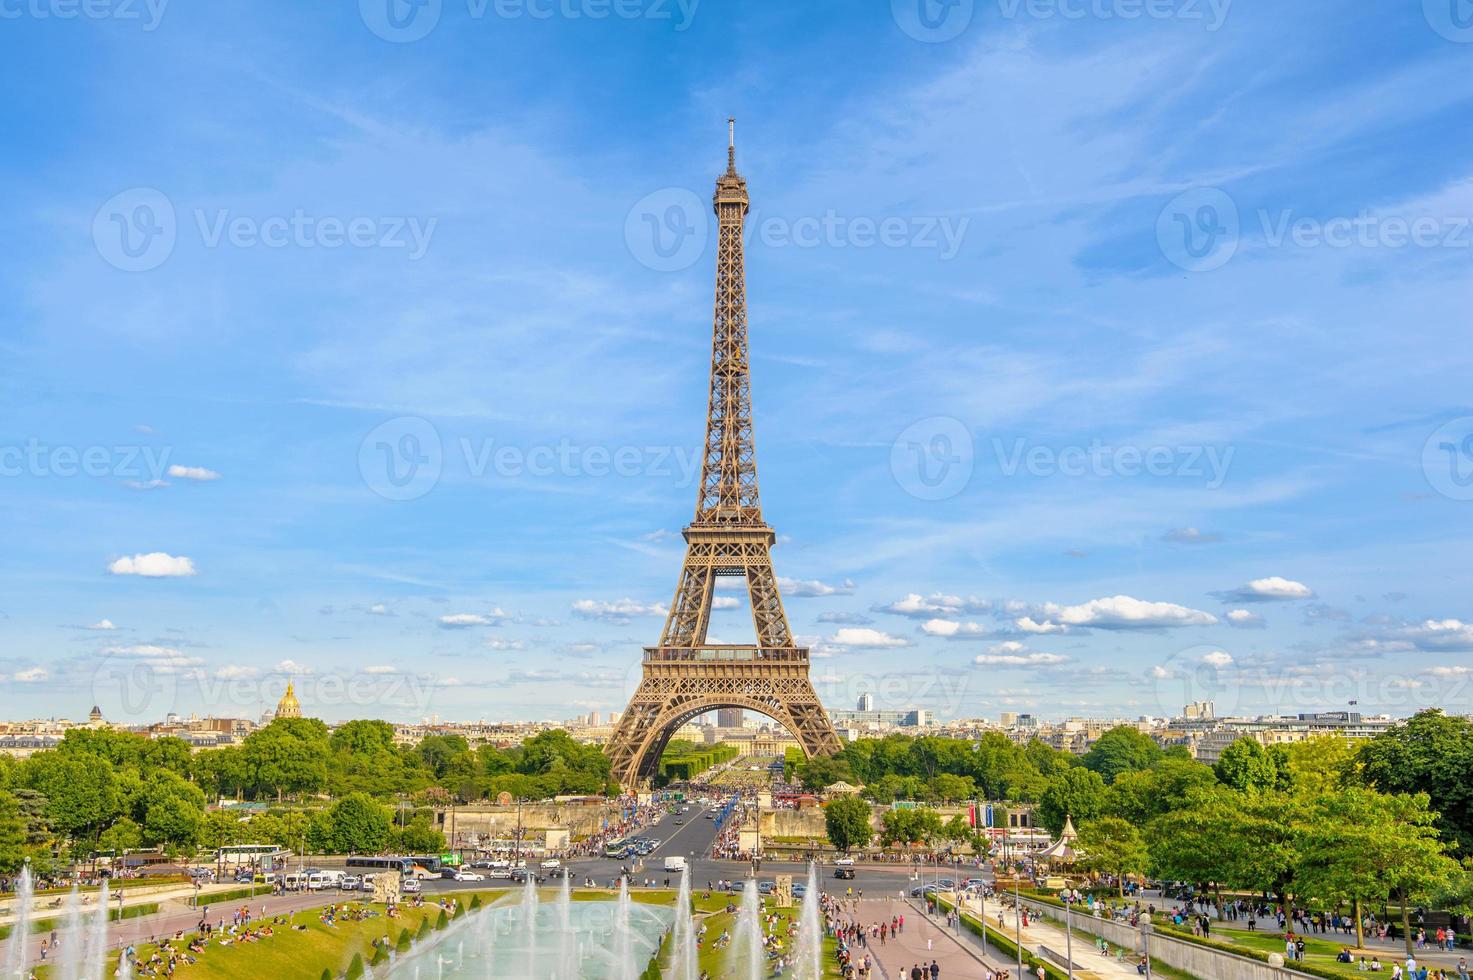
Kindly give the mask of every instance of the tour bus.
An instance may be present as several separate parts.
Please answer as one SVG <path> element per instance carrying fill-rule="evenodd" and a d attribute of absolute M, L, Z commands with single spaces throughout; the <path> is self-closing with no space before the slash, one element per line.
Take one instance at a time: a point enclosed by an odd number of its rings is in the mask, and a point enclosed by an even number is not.
<path fill-rule="evenodd" d="M 277 858 L 284 857 L 288 852 L 276 845 L 270 844 L 243 844 L 222 846 L 218 849 L 216 857 L 218 863 L 225 867 L 244 865 L 257 866 L 270 869 Z"/>
<path fill-rule="evenodd" d="M 347 869 L 360 873 L 366 872 L 395 871 L 405 877 L 428 878 L 436 876 L 438 869 L 432 871 L 420 863 L 418 858 L 392 856 L 390 857 L 349 857 L 345 863 Z"/>
<path fill-rule="evenodd" d="M 605 851 L 605 856 L 611 858 L 622 858 L 626 856 L 632 845 L 628 840 L 618 840 L 607 843 Z"/>

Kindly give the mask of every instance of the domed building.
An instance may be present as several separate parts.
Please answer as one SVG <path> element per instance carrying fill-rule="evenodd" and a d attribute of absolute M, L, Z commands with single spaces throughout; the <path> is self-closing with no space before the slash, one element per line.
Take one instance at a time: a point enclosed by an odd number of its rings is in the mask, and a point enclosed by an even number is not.
<path fill-rule="evenodd" d="M 279 701 L 275 713 L 275 718 L 302 718 L 301 706 L 294 694 L 293 682 L 289 681 L 285 693 Z"/>

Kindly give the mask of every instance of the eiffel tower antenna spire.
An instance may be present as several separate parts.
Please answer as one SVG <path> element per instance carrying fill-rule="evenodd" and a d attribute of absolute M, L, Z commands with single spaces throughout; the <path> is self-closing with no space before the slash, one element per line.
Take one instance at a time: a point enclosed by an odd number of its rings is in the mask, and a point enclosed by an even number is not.
<path fill-rule="evenodd" d="M 759 500 L 751 401 L 742 225 L 750 207 L 745 179 L 735 171 L 734 117 L 729 122 L 728 169 L 717 178 L 712 205 L 719 220 L 708 410 L 702 469 L 694 518 L 683 534 L 688 546 L 683 568 L 658 646 L 644 649 L 643 679 L 607 746 L 614 778 L 628 789 L 649 782 L 673 730 L 696 716 L 722 708 L 739 708 L 764 714 L 785 726 L 808 756 L 838 752 L 839 741 L 809 679 L 809 650 L 796 645 L 784 610 L 769 552 L 777 537 L 763 518 Z M 709 644 L 707 638 L 716 579 L 727 576 L 745 579 L 756 635 L 756 645 Z"/>

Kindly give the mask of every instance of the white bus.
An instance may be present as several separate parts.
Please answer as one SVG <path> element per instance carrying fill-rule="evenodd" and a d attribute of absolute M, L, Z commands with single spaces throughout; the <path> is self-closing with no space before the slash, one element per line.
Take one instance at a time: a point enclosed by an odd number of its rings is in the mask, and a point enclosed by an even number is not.
<path fill-rule="evenodd" d="M 218 849 L 216 857 L 218 863 L 226 867 L 246 865 L 270 868 L 275 860 L 286 856 L 288 852 L 275 844 L 241 844 L 224 846 Z"/>

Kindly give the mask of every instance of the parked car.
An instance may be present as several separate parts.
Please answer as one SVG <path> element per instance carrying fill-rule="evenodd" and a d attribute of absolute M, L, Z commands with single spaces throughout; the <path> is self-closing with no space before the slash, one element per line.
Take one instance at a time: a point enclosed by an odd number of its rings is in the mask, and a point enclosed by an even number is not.
<path fill-rule="evenodd" d="M 357 875 L 345 875 L 339 882 L 339 888 L 343 890 L 361 890 L 362 886 L 362 877 Z"/>
<path fill-rule="evenodd" d="M 477 872 L 467 869 L 461 869 L 453 872 L 452 876 L 453 880 L 460 882 L 477 882 L 485 880 L 484 876 Z"/>
<path fill-rule="evenodd" d="M 401 880 L 401 893 L 410 894 L 420 893 L 422 889 L 422 884 L 420 879 L 412 877 Z"/>

